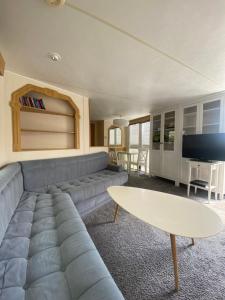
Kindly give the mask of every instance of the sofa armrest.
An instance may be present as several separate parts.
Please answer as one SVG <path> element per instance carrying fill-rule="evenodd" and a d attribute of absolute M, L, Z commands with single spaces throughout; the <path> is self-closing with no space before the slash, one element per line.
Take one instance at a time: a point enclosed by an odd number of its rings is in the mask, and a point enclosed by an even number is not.
<path fill-rule="evenodd" d="M 124 169 L 121 165 L 109 164 L 108 165 L 106 169 L 109 170 L 116 172 L 120 172 L 124 171 Z"/>

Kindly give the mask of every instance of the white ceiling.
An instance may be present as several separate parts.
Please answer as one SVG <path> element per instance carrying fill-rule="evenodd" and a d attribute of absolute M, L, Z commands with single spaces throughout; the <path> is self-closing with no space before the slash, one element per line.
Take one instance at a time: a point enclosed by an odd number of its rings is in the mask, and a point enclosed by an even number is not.
<path fill-rule="evenodd" d="M 50 82 L 90 97 L 92 118 L 98 119 L 111 117 L 113 115 L 126 115 L 147 113 L 151 110 L 160 107 L 189 101 L 194 97 L 220 91 L 225 89 L 225 0 L 219 0 L 112 0 L 68 0 L 63 8 L 52 8 L 46 5 L 44 0 L 22 0 L 18 1 L 0 0 L 0 49 L 6 60 L 8 69 L 27 76 Z M 59 52 L 63 58 L 61 62 L 57 63 L 50 62 L 46 54 L 51 51 Z"/>

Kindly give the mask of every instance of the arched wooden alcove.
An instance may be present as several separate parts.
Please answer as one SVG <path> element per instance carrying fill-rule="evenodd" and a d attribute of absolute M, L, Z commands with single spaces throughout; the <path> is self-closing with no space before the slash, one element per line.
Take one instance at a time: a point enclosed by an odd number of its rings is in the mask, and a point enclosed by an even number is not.
<path fill-rule="evenodd" d="M 52 89 L 39 87 L 39 86 L 28 84 L 13 92 L 10 104 L 12 108 L 13 134 L 13 151 L 51 150 L 64 149 L 78 149 L 80 146 L 80 137 L 79 122 L 80 118 L 79 109 L 71 98 Z"/>

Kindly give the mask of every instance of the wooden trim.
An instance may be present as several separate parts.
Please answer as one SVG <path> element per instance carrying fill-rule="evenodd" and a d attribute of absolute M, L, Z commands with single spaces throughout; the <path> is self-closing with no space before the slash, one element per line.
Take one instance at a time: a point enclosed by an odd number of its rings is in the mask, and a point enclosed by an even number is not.
<path fill-rule="evenodd" d="M 27 132 L 42 133 L 53 133 L 62 134 L 60 133 L 65 134 L 75 134 L 75 131 L 60 131 L 48 130 L 44 130 L 28 129 L 21 129 L 21 132 Z"/>
<path fill-rule="evenodd" d="M 151 121 L 150 120 L 150 115 L 148 115 L 146 116 L 134 119 L 129 121 L 129 125 L 133 125 L 139 123 L 143 123 Z"/>
<path fill-rule="evenodd" d="M 173 262 L 174 270 L 175 287 L 175 290 L 178 291 L 179 287 L 179 275 L 178 266 L 177 257 L 176 240 L 176 236 L 174 234 L 170 234 L 171 246 Z"/>
<path fill-rule="evenodd" d="M 53 112 L 48 111 L 46 112 L 34 108 L 30 108 L 22 106 L 19 100 L 20 97 L 30 92 L 35 92 L 53 98 L 59 99 L 68 102 L 71 107 L 72 107 L 74 111 L 74 116 L 73 114 L 75 125 L 74 123 L 75 131 L 74 148 L 79 150 L 80 146 L 80 113 L 78 108 L 72 99 L 68 96 L 60 93 L 52 89 L 39 87 L 31 84 L 28 84 L 13 92 L 11 98 L 10 106 L 12 107 L 13 134 L 13 151 L 21 151 L 25 150 L 21 148 L 21 128 L 20 115 L 21 111 L 28 111 L 37 113 L 46 113 L 51 114 L 64 115 L 72 117 L 72 115 L 68 114 L 60 114 Z M 50 148 L 44 150 L 52 150 Z M 38 149 L 41 150 L 43 149 Z"/>
<path fill-rule="evenodd" d="M 4 76 L 5 64 L 5 62 L 3 57 L 1 53 L 0 54 L 0 75 L 3 76 Z"/>
<path fill-rule="evenodd" d="M 74 117 L 74 114 L 64 113 L 50 111 L 42 109 L 35 108 L 26 106 L 21 106 L 21 109 L 20 110 L 24 112 L 40 113 L 44 114 L 57 115 L 61 116 Z"/>
<path fill-rule="evenodd" d="M 25 151 L 42 151 L 57 150 L 65 150 L 63 151 L 68 150 L 74 150 L 74 148 L 65 148 L 67 149 L 63 148 L 23 148 L 20 150 Z"/>

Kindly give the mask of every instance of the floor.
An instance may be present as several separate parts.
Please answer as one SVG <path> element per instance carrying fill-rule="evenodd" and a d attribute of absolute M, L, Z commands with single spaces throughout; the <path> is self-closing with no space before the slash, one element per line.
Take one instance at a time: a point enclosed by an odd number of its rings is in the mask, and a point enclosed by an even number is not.
<path fill-rule="evenodd" d="M 85 220 L 86 226 L 93 240 L 109 270 L 124 296 L 126 300 L 175 299 L 195 299 L 204 300 L 225 299 L 225 231 L 214 237 L 206 239 L 197 240 L 195 246 L 191 248 L 189 239 L 179 237 L 177 240 L 177 248 L 179 261 L 180 277 L 180 289 L 178 293 L 174 292 L 174 282 L 169 235 L 139 220 L 125 211 L 121 209 L 118 224 L 112 223 L 114 208 L 114 202 L 107 204 L 90 215 Z M 127 185 L 152 189 L 183 196 L 187 195 L 185 186 L 175 187 L 173 183 L 159 178 L 151 178 L 144 176 L 130 176 L 129 180 Z M 212 200 L 211 207 L 219 212 L 225 223 L 225 200 L 219 201 Z M 192 198 L 197 201 L 206 202 L 207 195 L 204 191 L 200 191 L 196 196 L 192 194 Z"/>

